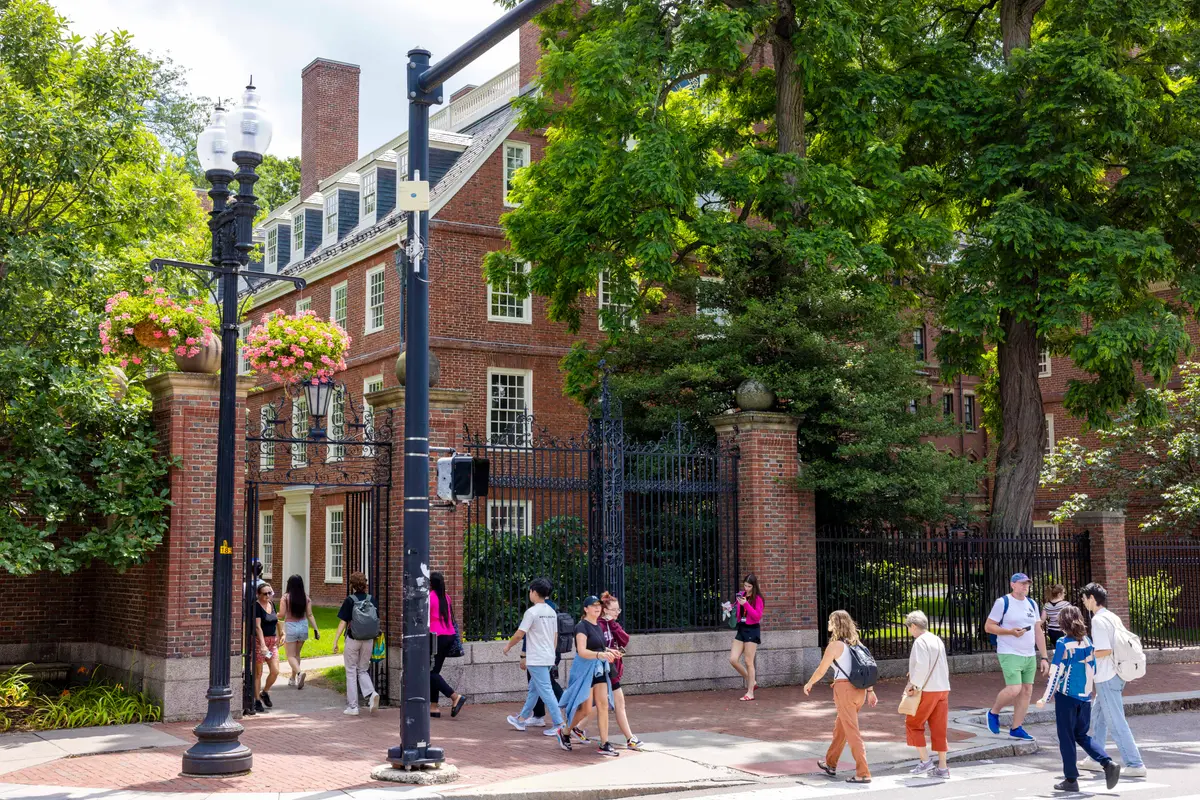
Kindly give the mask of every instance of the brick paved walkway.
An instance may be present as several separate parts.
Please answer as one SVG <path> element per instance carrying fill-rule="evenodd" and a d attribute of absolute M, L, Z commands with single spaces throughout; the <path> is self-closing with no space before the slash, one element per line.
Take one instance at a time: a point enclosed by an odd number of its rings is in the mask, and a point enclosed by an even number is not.
<path fill-rule="evenodd" d="M 397 710 L 384 708 L 375 715 L 349 719 L 333 708 L 300 714 L 286 712 L 293 691 L 282 685 L 272 693 L 277 707 L 272 714 L 246 719 L 243 740 L 254 752 L 254 774 L 220 781 L 190 779 L 179 776 L 181 747 L 64 759 L 4 775 L 3 782 L 167 792 L 291 792 L 338 789 L 375 785 L 369 778 L 370 769 L 383 761 L 386 748 L 399 743 Z M 704 730 L 778 742 L 825 739 L 835 716 L 827 684 L 806 699 L 798 686 L 760 688 L 756 702 L 738 702 L 739 692 L 703 692 L 628 697 L 630 720 L 639 734 L 678 730 Z M 444 748 L 463 775 L 456 787 L 487 784 L 600 762 L 593 748 L 577 747 L 573 753 L 564 753 L 537 728 L 520 735 L 509 727 L 503 718 L 515 710 L 512 704 L 467 706 L 457 719 L 432 720 L 433 739 Z M 903 742 L 903 718 L 895 712 L 902 681 L 881 683 L 879 707 L 863 712 L 861 723 L 867 741 Z M 1129 694 L 1173 692 L 1200 687 L 1200 664 L 1153 666 L 1146 678 L 1130 685 Z M 990 705 L 1001 682 L 1000 674 L 952 675 L 952 709 L 971 709 Z M 157 727 L 190 742 L 192 723 L 166 723 Z M 623 750 L 621 760 L 644 756 Z"/>

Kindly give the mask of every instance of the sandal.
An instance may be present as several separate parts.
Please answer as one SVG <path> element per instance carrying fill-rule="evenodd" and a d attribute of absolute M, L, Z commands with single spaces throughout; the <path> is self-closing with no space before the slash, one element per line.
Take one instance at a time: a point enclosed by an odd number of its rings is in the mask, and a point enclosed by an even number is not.
<path fill-rule="evenodd" d="M 739 698 L 742 701 L 753 701 L 755 698 L 751 696 L 748 693 Z"/>
<path fill-rule="evenodd" d="M 430 717 L 433 718 L 441 718 L 441 715 L 442 716 L 440 711 L 431 711 L 430 713 Z"/>
<path fill-rule="evenodd" d="M 846 780 L 847 783 L 858 784 L 868 784 L 872 782 L 872 779 L 868 777 L 866 778 L 862 778 L 855 776 L 847 779 Z"/>
<path fill-rule="evenodd" d="M 836 769 L 832 767 L 827 763 L 818 759 L 817 765 L 824 773 L 831 777 L 836 777 Z"/>
<path fill-rule="evenodd" d="M 459 700 L 454 705 L 451 710 L 451 717 L 456 717 L 467 701 L 467 695 L 460 695 Z"/>

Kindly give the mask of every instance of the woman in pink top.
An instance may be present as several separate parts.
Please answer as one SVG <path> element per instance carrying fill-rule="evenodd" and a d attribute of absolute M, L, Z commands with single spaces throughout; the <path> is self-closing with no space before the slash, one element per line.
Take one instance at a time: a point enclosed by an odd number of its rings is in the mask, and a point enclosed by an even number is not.
<path fill-rule="evenodd" d="M 455 691 L 441 675 L 441 670 L 454 639 L 455 630 L 451 606 L 446 593 L 444 577 L 441 572 L 432 572 L 430 576 L 430 632 L 435 636 L 434 663 L 430 673 L 430 709 L 437 709 L 440 693 L 452 699 L 451 716 L 456 717 L 463 706 L 467 701 L 467 697 Z M 441 717 L 441 711 L 431 710 L 431 717 Z"/>
<path fill-rule="evenodd" d="M 743 591 L 738 593 L 736 613 L 738 622 L 734 641 L 731 647 L 729 658 L 730 663 L 746 682 L 747 690 L 740 699 L 744 701 L 754 701 L 754 692 L 757 687 L 755 665 L 756 650 L 761 643 L 761 621 L 765 603 L 754 574 L 748 574 L 744 580 Z M 741 660 L 744 655 L 744 667 Z"/>

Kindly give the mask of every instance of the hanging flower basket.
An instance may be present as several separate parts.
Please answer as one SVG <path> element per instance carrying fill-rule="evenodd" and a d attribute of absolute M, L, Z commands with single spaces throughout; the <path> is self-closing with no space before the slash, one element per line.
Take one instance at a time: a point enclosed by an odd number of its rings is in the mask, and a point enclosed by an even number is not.
<path fill-rule="evenodd" d="M 278 310 L 262 316 L 260 323 L 252 328 L 246 339 L 243 355 L 252 368 L 276 381 L 287 384 L 318 381 L 329 378 L 346 368 L 345 359 L 351 340 L 348 334 L 337 324 L 319 319 L 311 310 L 291 317 Z"/>
<path fill-rule="evenodd" d="M 106 317 L 99 327 L 103 353 L 118 358 L 122 369 L 132 364 L 140 365 L 146 357 L 155 351 L 173 355 L 178 360 L 194 359 L 206 350 L 219 345 L 213 330 L 216 325 L 215 310 L 198 297 L 185 305 L 169 296 L 164 288 L 155 285 L 155 275 L 145 275 L 146 286 L 141 295 L 123 291 L 109 298 L 105 307 Z"/>

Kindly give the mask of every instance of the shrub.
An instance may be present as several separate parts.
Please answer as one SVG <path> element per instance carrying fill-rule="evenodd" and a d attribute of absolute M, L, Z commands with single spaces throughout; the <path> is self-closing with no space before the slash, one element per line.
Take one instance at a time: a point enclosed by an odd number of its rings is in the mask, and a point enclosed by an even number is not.
<path fill-rule="evenodd" d="M 818 575 L 818 595 L 826 600 L 828 610 L 845 609 L 855 620 L 860 629 L 867 630 L 875 629 L 892 620 L 903 611 L 911 610 L 904 607 L 910 600 L 912 589 L 918 578 L 917 570 L 887 560 L 860 562 L 851 559 L 847 570 L 825 571 Z"/>
<path fill-rule="evenodd" d="M 94 675 L 87 684 L 58 691 L 36 691 L 28 674 L 20 668 L 0 676 L 0 731 L 15 727 L 26 730 L 42 730 L 113 725 L 161 720 L 161 709 L 155 700 L 142 692 L 129 692 L 122 684 L 104 680 Z"/>
<path fill-rule="evenodd" d="M 1130 624 L 1134 632 L 1142 636 L 1152 636 L 1164 633 L 1174 626 L 1179 611 L 1174 604 L 1182 592 L 1182 587 L 1176 586 L 1169 575 L 1161 570 L 1155 574 L 1128 579 Z"/>

